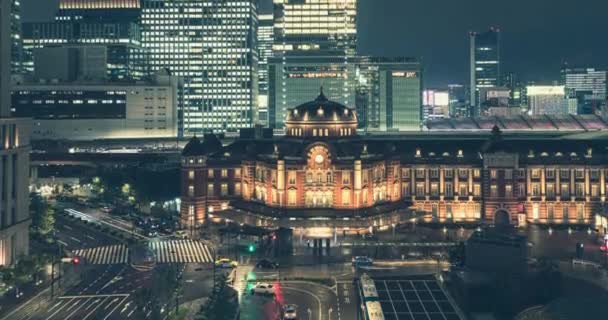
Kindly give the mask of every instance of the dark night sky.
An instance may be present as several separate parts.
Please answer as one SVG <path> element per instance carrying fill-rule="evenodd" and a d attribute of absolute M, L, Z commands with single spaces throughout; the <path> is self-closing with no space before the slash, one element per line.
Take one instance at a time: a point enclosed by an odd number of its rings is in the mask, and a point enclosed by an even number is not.
<path fill-rule="evenodd" d="M 438 86 L 450 83 L 464 83 L 468 81 L 468 31 L 473 30 L 483 31 L 491 26 L 499 26 L 502 31 L 502 49 L 503 71 L 517 72 L 523 79 L 547 81 L 558 79 L 561 62 L 567 61 L 574 65 L 608 68 L 608 1 L 601 0 L 385 0 L 359 0 L 358 30 L 359 38 L 359 52 L 363 54 L 416 56 L 424 58 L 426 86 Z M 23 0 L 23 16 L 26 21 L 51 19 L 58 0 Z M 271 0 L 263 0 L 267 9 Z"/>

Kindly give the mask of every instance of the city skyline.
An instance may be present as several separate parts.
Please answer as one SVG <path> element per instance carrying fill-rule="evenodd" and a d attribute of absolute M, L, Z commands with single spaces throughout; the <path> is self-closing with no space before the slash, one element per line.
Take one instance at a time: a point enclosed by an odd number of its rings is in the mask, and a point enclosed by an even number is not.
<path fill-rule="evenodd" d="M 590 0 L 584 0 L 577 6 L 586 9 L 581 14 L 573 15 L 568 3 L 562 0 L 558 2 L 538 1 L 529 3 L 519 0 L 503 3 L 471 0 L 466 3 L 447 3 L 443 1 L 415 1 L 407 3 L 402 1 L 382 0 L 386 5 L 379 6 L 368 0 L 361 0 L 358 5 L 358 53 L 365 55 L 388 56 L 413 56 L 422 58 L 425 72 L 425 87 L 438 87 L 453 83 L 467 84 L 469 80 L 468 51 L 468 31 L 483 31 L 493 26 L 500 27 L 502 34 L 501 54 L 503 62 L 502 71 L 519 73 L 521 79 L 549 83 L 560 78 L 559 73 L 563 62 L 568 62 L 571 66 L 592 67 L 602 69 L 607 67 L 608 45 L 593 39 L 601 39 L 601 31 L 608 27 L 602 15 L 608 8 L 608 3 Z M 23 0 L 23 21 L 51 20 L 54 15 L 53 9 L 57 7 L 56 0 L 41 3 L 31 0 Z M 272 4 L 261 0 L 262 13 L 272 13 Z M 408 14 L 408 12 L 420 12 L 425 14 Z M 495 10 L 501 14 L 491 14 Z M 438 5 L 443 7 L 437 11 Z M 393 37 L 389 40 L 385 35 Z"/>

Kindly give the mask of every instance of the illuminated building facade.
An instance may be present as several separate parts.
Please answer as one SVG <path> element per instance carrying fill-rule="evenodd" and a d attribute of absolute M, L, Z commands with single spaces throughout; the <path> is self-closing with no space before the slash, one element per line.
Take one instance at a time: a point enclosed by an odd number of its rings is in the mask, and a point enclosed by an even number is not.
<path fill-rule="evenodd" d="M 23 48 L 22 33 L 21 10 L 21 5 L 20 0 L 12 0 L 11 15 L 11 34 L 12 48 L 11 71 L 12 74 L 21 74 L 24 72 L 23 67 Z"/>
<path fill-rule="evenodd" d="M 479 92 L 480 88 L 492 87 L 496 87 L 500 85 L 501 75 L 500 42 L 500 29 L 493 28 L 483 33 L 470 32 L 470 78 L 471 100 L 474 111 L 474 115 L 480 115 L 479 102 Z"/>
<path fill-rule="evenodd" d="M 142 38 L 140 22 L 141 10 L 139 1 L 125 0 L 62 0 L 59 4 L 59 10 L 53 22 L 23 23 L 24 69 L 30 73 L 34 72 L 34 49 L 49 47 L 78 48 L 82 50 L 92 47 L 104 48 L 107 67 L 107 78 L 112 81 L 139 80 L 148 75 L 147 61 L 148 57 L 147 51 L 142 45 Z"/>
<path fill-rule="evenodd" d="M 368 131 L 402 131 L 419 130 L 422 122 L 422 69 L 420 63 L 415 58 L 401 57 L 392 58 L 384 57 L 372 57 L 362 56 L 357 59 L 356 65 L 357 97 L 357 112 L 360 117 L 360 126 Z"/>
<path fill-rule="evenodd" d="M 355 58 L 345 61 L 343 57 L 325 56 L 302 56 L 300 57 L 290 57 L 287 61 L 280 57 L 274 57 L 269 60 L 269 127 L 274 128 L 284 128 L 284 121 L 289 108 L 309 101 L 311 96 L 315 96 L 322 86 L 326 96 L 330 99 L 346 105 L 355 105 L 356 71 Z"/>
<path fill-rule="evenodd" d="M 12 97 L 13 115 L 17 117 L 34 118 L 31 140 L 72 140 L 87 141 L 101 139 L 177 138 L 177 110 L 179 94 L 178 78 L 164 74 L 157 74 L 153 80 L 127 84 L 123 83 L 91 82 L 33 83 L 20 84 L 13 87 Z"/>
<path fill-rule="evenodd" d="M 156 0 L 142 0 L 142 42 L 144 47 L 149 50 L 149 64 L 151 71 L 167 69 L 174 75 L 184 78 L 183 94 L 181 107 L 178 111 L 178 120 L 179 136 L 188 135 L 191 131 L 202 130 L 203 78 L 202 56 L 203 40 L 202 22 L 203 14 L 203 1 L 178 0 L 174 1 Z"/>
<path fill-rule="evenodd" d="M 338 103 L 330 101 L 322 93 L 317 99 L 289 110 L 285 121 L 286 133 L 284 137 L 261 136 L 245 132 L 233 143 L 223 146 L 215 136 L 206 136 L 203 141 L 193 137 L 182 152 L 182 188 L 181 205 L 182 223 L 186 226 L 200 225 L 207 218 L 218 216 L 253 225 L 314 228 L 322 226 L 331 228 L 366 230 L 385 227 L 412 219 L 406 213 L 424 213 L 423 221 L 431 223 L 493 223 L 498 219 L 517 225 L 529 223 L 591 224 L 593 213 L 601 209 L 606 197 L 607 155 L 604 151 L 607 143 L 600 139 L 564 143 L 560 138 L 543 138 L 539 136 L 527 138 L 504 136 L 497 127 L 491 135 L 467 136 L 424 136 L 409 135 L 357 136 L 356 131 L 356 112 Z"/>
<path fill-rule="evenodd" d="M 257 123 L 258 113 L 258 66 L 257 33 L 258 25 L 256 0 L 204 0 L 203 5 L 203 45 L 202 49 L 203 87 L 202 112 L 201 127 L 208 131 L 219 132 L 231 131 L 236 133 L 241 128 L 248 128 Z"/>
<path fill-rule="evenodd" d="M 542 86 L 536 85 L 534 86 L 527 86 L 527 91 L 529 111 L 530 115 L 563 115 L 568 114 L 568 108 L 565 93 L 565 88 L 563 85 L 559 86 Z"/>
<path fill-rule="evenodd" d="M 11 118 L 10 109 L 10 81 L 13 57 L 13 33 L 11 16 L 13 0 L 0 0 L 0 267 L 14 264 L 19 257 L 27 255 L 29 250 L 29 227 L 30 223 L 29 204 L 29 154 L 30 150 L 29 135 L 31 120 L 27 119 Z"/>
<path fill-rule="evenodd" d="M 464 85 L 458 84 L 449 84 L 448 88 L 450 115 L 451 118 L 460 118 L 469 117 L 470 113 L 470 102 L 468 96 L 470 93 Z"/>
<path fill-rule="evenodd" d="M 562 84 L 565 85 L 566 95 L 567 98 L 576 101 L 576 108 L 575 112 L 570 112 L 576 114 L 592 114 L 601 109 L 606 105 L 607 91 L 607 71 L 597 70 L 593 68 L 566 68 L 561 69 Z"/>
<path fill-rule="evenodd" d="M 259 123 L 264 126 L 268 126 L 268 95 L 269 87 L 268 74 L 269 70 L 268 63 L 268 59 L 273 55 L 272 48 L 274 41 L 274 24 L 273 15 L 269 14 L 258 15 L 258 36 L 257 40 L 258 50 L 258 80 L 259 94 L 258 98 L 259 118 Z"/>
<path fill-rule="evenodd" d="M 144 45 L 150 50 L 150 63 L 153 70 L 167 68 L 175 75 L 184 77 L 184 105 L 180 115 L 180 134 L 187 136 L 208 131 L 220 132 L 232 131 L 251 126 L 257 119 L 257 22 L 255 1 L 249 0 L 244 1 L 182 0 L 171 1 L 159 0 L 144 0 L 142 17 Z"/>
<path fill-rule="evenodd" d="M 289 55 L 352 56 L 356 55 L 357 33 L 356 17 L 357 13 L 357 0 L 279 0 L 274 2 L 274 28 L 275 44 L 273 48 L 277 55 Z"/>
<path fill-rule="evenodd" d="M 283 122 L 288 108 L 304 103 L 317 93 L 318 89 L 322 85 L 328 98 L 347 105 L 355 105 L 357 25 L 356 26 L 357 0 L 274 0 L 274 34 L 273 57 L 269 64 L 269 126 L 273 128 L 283 128 Z"/>

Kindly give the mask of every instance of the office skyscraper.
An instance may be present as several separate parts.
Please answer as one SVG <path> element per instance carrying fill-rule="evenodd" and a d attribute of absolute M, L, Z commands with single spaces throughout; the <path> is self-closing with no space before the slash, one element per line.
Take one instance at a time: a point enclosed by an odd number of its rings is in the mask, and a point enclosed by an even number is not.
<path fill-rule="evenodd" d="M 483 33 L 470 32 L 470 76 L 471 98 L 471 104 L 473 107 L 473 115 L 479 115 L 480 111 L 479 104 L 479 89 L 484 88 L 500 86 L 500 66 L 501 62 L 500 57 L 500 30 L 495 27 Z"/>
<path fill-rule="evenodd" d="M 547 86 L 535 85 L 533 86 L 527 86 L 527 92 L 529 107 L 529 113 L 532 115 L 561 115 L 568 114 L 568 107 L 565 92 L 565 86 Z"/>
<path fill-rule="evenodd" d="M 183 120 L 180 124 L 182 134 L 187 136 L 206 131 L 234 131 L 240 128 L 252 126 L 257 117 L 257 17 L 255 0 L 238 1 L 234 0 L 177 0 L 173 1 L 157 0 L 143 0 L 143 38 L 144 46 L 150 49 L 152 70 L 167 68 L 175 75 L 184 77 L 184 105 L 180 116 Z"/>
<path fill-rule="evenodd" d="M 345 62 L 343 56 L 293 56 L 286 60 L 281 57 L 274 57 L 269 60 L 269 126 L 273 128 L 283 128 L 285 116 L 287 110 L 310 100 L 311 96 L 318 96 L 320 88 L 323 87 L 324 95 L 329 99 L 351 107 L 355 106 L 356 68 L 355 58 L 351 58 Z"/>
<path fill-rule="evenodd" d="M 21 27 L 21 7 L 20 0 L 12 0 L 11 7 L 11 40 L 12 44 L 11 63 L 11 70 L 12 74 L 19 74 L 23 73 L 23 47 Z"/>
<path fill-rule="evenodd" d="M 203 66 L 203 83 L 202 128 L 216 132 L 235 131 L 241 128 L 251 127 L 257 123 L 258 112 L 257 105 L 258 90 L 257 13 L 256 0 L 205 0 L 203 10 Z"/>
<path fill-rule="evenodd" d="M 29 154 L 30 150 L 29 141 L 29 133 L 31 125 L 31 119 L 19 119 L 10 117 L 10 76 L 12 67 L 11 62 L 13 58 L 12 23 L 12 0 L 0 0 L 0 266 L 12 265 L 20 255 L 28 255 L 29 229 L 30 220 L 29 207 Z"/>
<path fill-rule="evenodd" d="M 203 31 L 202 32 L 203 1 L 177 0 L 173 1 L 157 0 L 142 0 L 142 45 L 149 50 L 149 64 L 152 72 L 162 69 L 168 69 L 172 75 L 182 77 L 184 82 L 181 106 L 178 111 L 178 121 L 179 135 L 189 135 L 198 131 L 202 131 L 202 105 L 203 97 L 202 80 L 203 76 L 202 63 Z"/>
<path fill-rule="evenodd" d="M 258 19 L 259 23 L 258 28 L 258 54 L 259 58 L 258 65 L 258 78 L 259 94 L 258 98 L 259 116 L 260 123 L 267 125 L 268 123 L 268 92 L 269 88 L 268 77 L 268 60 L 272 55 L 272 48 L 274 41 L 274 23 L 272 14 L 266 14 L 262 15 L 258 15 Z"/>
<path fill-rule="evenodd" d="M 282 129 L 285 110 L 310 100 L 310 96 L 317 96 L 322 85 L 325 96 L 329 99 L 350 106 L 355 105 L 356 68 L 355 61 L 357 33 L 356 24 L 357 0 L 274 0 L 274 34 L 273 57 L 269 65 L 269 126 Z"/>
<path fill-rule="evenodd" d="M 371 131 L 402 131 L 419 130 L 422 119 L 422 69 L 419 61 L 413 58 L 401 57 L 392 58 L 382 57 L 359 57 L 356 63 L 357 73 L 357 111 L 359 122 L 359 127 Z"/>
<path fill-rule="evenodd" d="M 94 53 L 100 61 L 105 59 L 107 78 L 112 81 L 139 80 L 148 75 L 147 62 L 147 52 L 142 46 L 140 21 L 141 11 L 139 0 L 60 0 L 59 9 L 54 22 L 27 23 L 23 24 L 24 52 L 25 59 L 24 68 L 31 74 L 34 70 L 34 51 L 39 48 L 54 47 L 74 48 L 78 50 L 81 57 L 82 68 L 88 67 L 84 61 Z"/>
<path fill-rule="evenodd" d="M 342 55 L 351 56 L 356 53 L 357 35 L 356 17 L 357 13 L 357 0 L 274 0 L 275 52 L 285 55 Z"/>
<path fill-rule="evenodd" d="M 565 85 L 566 95 L 569 100 L 575 101 L 577 105 L 576 114 L 589 114 L 594 113 L 599 109 L 604 107 L 606 103 L 607 93 L 607 71 L 597 70 L 593 68 L 572 68 L 564 67 L 561 71 L 562 84 Z"/>

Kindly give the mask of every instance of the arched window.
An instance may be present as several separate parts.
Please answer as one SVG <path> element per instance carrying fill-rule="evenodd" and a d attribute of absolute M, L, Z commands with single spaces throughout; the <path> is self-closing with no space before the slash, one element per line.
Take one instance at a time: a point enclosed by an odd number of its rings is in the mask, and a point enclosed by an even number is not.
<path fill-rule="evenodd" d="M 325 129 L 325 136 L 329 136 L 329 130 L 327 129 Z"/>
<path fill-rule="evenodd" d="M 331 172 L 327 172 L 327 180 L 326 178 L 327 182 L 327 183 L 331 183 L 332 181 L 332 176 Z"/>
<path fill-rule="evenodd" d="M 317 129 L 313 129 L 313 136 L 317 136 Z"/>
<path fill-rule="evenodd" d="M 319 173 L 317 175 L 317 183 L 320 183 L 318 184 L 322 183 L 322 175 L 323 174 Z"/>

